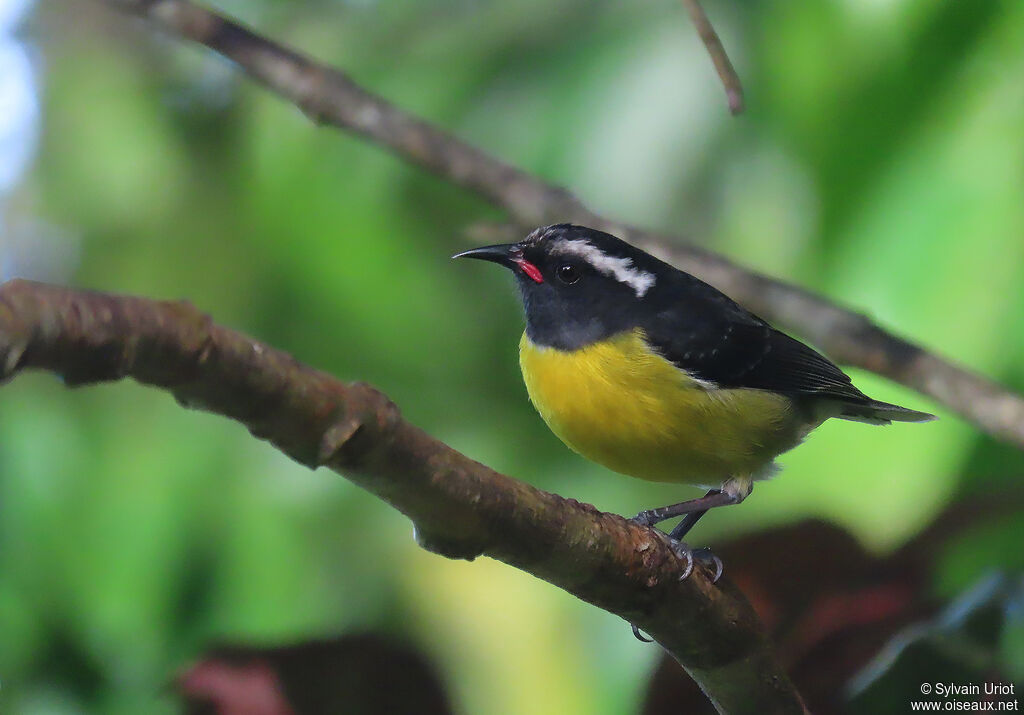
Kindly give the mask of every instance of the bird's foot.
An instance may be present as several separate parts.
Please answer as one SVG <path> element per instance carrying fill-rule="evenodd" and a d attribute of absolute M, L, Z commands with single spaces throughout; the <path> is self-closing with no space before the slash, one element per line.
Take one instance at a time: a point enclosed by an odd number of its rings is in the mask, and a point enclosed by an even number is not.
<path fill-rule="evenodd" d="M 704 563 L 712 569 L 714 574 L 712 582 L 716 583 L 720 578 L 723 572 L 723 565 L 721 559 L 708 548 L 691 549 L 681 538 L 705 512 L 702 511 L 687 515 L 673 531 L 669 536 L 674 551 L 679 559 L 687 563 L 679 580 L 685 580 L 692 572 L 695 560 Z M 642 526 L 650 528 L 667 518 L 665 514 L 666 508 L 642 511 L 630 520 Z"/>
<path fill-rule="evenodd" d="M 631 521 L 643 527 L 652 527 L 656 524 L 664 520 L 664 516 L 659 518 L 659 509 L 653 509 L 640 512 L 629 521 Z"/>
<path fill-rule="evenodd" d="M 721 578 L 724 569 L 722 560 L 708 547 L 703 547 L 692 551 L 693 557 L 712 568 L 714 573 L 713 574 L 712 583 L 716 583 Z"/>
<path fill-rule="evenodd" d="M 695 562 L 699 562 L 714 570 L 712 583 L 717 583 L 723 572 L 722 560 L 707 547 L 692 549 L 681 541 L 673 541 L 673 550 L 680 559 L 686 562 L 683 572 L 679 578 L 680 582 L 689 577 L 694 567 Z M 645 643 L 650 643 L 654 640 L 643 635 L 637 625 L 631 624 L 633 634 L 636 639 Z"/>
<path fill-rule="evenodd" d="M 723 572 L 722 560 L 707 547 L 692 549 L 683 541 L 673 541 L 673 550 L 679 559 L 685 562 L 684 569 L 678 580 L 683 581 L 691 575 L 696 561 L 706 565 L 713 570 L 712 583 L 716 583 L 720 578 Z"/>

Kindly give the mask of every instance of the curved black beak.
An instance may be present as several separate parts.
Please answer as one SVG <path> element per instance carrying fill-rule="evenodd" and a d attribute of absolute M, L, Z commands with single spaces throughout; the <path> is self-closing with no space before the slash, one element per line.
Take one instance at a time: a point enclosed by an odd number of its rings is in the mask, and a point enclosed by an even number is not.
<path fill-rule="evenodd" d="M 455 254 L 451 258 L 470 258 L 494 262 L 509 268 L 515 267 L 516 263 L 513 258 L 513 253 L 518 248 L 516 244 L 499 244 L 472 249 Z"/>

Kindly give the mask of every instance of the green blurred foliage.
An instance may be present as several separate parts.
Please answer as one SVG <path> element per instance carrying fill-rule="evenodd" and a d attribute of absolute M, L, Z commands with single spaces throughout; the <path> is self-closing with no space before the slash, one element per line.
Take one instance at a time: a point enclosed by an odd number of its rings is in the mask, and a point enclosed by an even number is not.
<path fill-rule="evenodd" d="M 811 288 L 876 317 L 884 326 L 1020 389 L 1024 382 L 1024 4 L 1011 0 L 937 4 L 921 0 L 706 3 L 748 90 L 748 113 L 732 120 L 706 55 L 678 1 L 321 2 L 230 3 L 221 6 L 269 35 L 346 71 L 372 90 L 514 163 L 576 190 L 593 208 L 636 223 L 678 233 L 747 265 Z M 167 396 L 129 384 L 68 391 L 50 376 L 33 374 L 3 387 L 0 411 L 0 711 L 31 712 L 173 712 L 165 682 L 213 641 L 289 642 L 359 629 L 381 629 L 413 641 L 437 661 L 464 713 L 619 713 L 634 710 L 657 652 L 634 641 L 625 624 L 515 570 L 493 562 L 453 563 L 417 549 L 405 518 L 329 472 L 310 473 L 227 421 L 182 409 Z M 361 140 L 309 124 L 297 110 L 244 79 L 224 61 L 115 15 L 99 2 L 38 7 L 25 33 L 38 52 L 43 127 L 36 167 L 17 198 L 21 214 L 59 228 L 79 253 L 74 273 L 55 277 L 77 286 L 191 300 L 213 316 L 341 377 L 370 381 L 391 395 L 407 417 L 474 458 L 540 486 L 625 515 L 690 496 L 689 491 L 616 477 L 572 455 L 546 430 L 527 402 L 515 362 L 520 311 L 507 277 L 480 265 L 452 265 L 447 256 L 466 245 L 465 226 L 501 216 L 484 203 Z M 787 471 L 743 505 L 702 521 L 702 540 L 813 515 L 834 519 L 880 550 L 908 538 L 957 493 L 1014 482 L 1024 476 L 1024 459 L 913 392 L 859 372 L 857 384 L 878 398 L 940 413 L 939 423 L 878 429 L 847 423 L 828 424 L 783 461 Z M 992 527 L 973 547 L 952 548 L 936 592 L 950 598 L 987 568 L 1021 568 L 1018 530 Z M 1004 650 L 1021 673 L 1020 616 Z"/>

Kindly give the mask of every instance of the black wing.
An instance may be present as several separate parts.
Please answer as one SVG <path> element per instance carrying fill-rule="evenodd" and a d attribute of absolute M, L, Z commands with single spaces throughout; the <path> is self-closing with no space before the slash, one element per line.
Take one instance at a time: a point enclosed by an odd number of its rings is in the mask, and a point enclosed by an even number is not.
<path fill-rule="evenodd" d="M 785 394 L 825 396 L 857 403 L 871 402 L 870 398 L 852 385 L 850 378 L 829 360 L 811 348 L 775 329 L 712 287 L 684 274 L 689 280 L 671 295 L 659 297 L 660 305 L 643 327 L 650 345 L 664 357 L 692 375 L 724 387 L 743 387 L 769 390 Z"/>

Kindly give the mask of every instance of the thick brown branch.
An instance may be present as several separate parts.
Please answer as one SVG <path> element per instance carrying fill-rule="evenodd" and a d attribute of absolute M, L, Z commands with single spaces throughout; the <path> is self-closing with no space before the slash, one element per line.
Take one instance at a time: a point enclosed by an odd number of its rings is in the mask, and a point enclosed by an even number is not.
<path fill-rule="evenodd" d="M 716 32 L 698 0 L 683 0 L 683 4 L 686 8 L 697 31 L 711 58 L 717 73 L 725 89 L 730 112 L 734 115 L 741 113 L 744 108 L 743 92 L 740 80 Z"/>
<path fill-rule="evenodd" d="M 301 364 L 287 354 L 215 324 L 186 302 L 163 302 L 78 291 L 19 280 L 0 285 L 0 379 L 26 368 L 40 368 L 62 375 L 69 386 L 129 377 L 170 391 L 180 403 L 230 417 L 307 467 L 328 466 L 389 503 L 412 519 L 420 544 L 450 558 L 492 557 L 522 569 L 639 626 L 677 658 L 723 713 L 803 713 L 801 700 L 772 654 L 758 619 L 742 595 L 725 578 L 715 587 L 700 568 L 680 582 L 681 564 L 660 532 L 536 489 L 472 461 L 402 419 L 397 408 L 383 395 L 365 384 L 347 384 Z"/>
<path fill-rule="evenodd" d="M 1024 447 L 1024 398 L 880 328 L 866 318 L 802 289 L 741 268 L 721 257 L 652 232 L 605 219 L 586 208 L 574 195 L 498 160 L 359 87 L 343 73 L 311 61 L 252 32 L 230 20 L 184 0 L 106 0 L 112 4 L 147 17 L 165 29 L 203 44 L 238 63 L 248 74 L 304 110 L 317 121 L 329 123 L 378 142 L 401 157 L 476 192 L 507 210 L 515 223 L 525 226 L 570 221 L 609 231 L 660 254 L 690 272 L 716 286 L 764 317 L 777 321 L 823 349 L 836 361 L 874 371 L 926 394 L 998 438 Z"/>

